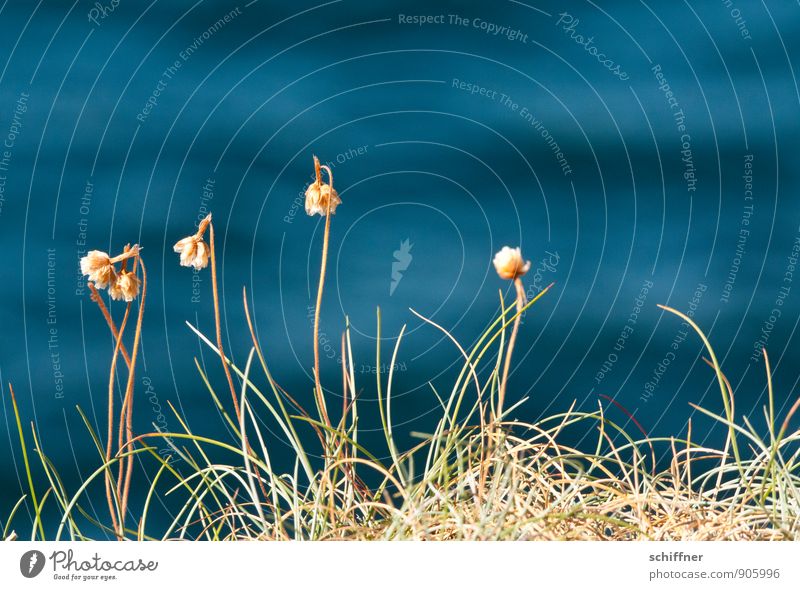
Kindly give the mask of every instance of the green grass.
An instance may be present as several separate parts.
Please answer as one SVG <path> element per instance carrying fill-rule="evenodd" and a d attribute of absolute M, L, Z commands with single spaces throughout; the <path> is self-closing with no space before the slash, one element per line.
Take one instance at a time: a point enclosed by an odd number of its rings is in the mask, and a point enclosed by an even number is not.
<path fill-rule="evenodd" d="M 252 347 L 243 368 L 228 362 L 215 343 L 190 326 L 237 378 L 239 414 L 231 413 L 198 363 L 199 379 L 235 436 L 220 441 L 189 429 L 184 418 L 172 409 L 181 428 L 177 432 L 137 434 L 108 460 L 103 442 L 81 413 L 99 455 L 96 468 L 77 489 L 67 490 L 36 436 L 29 437 L 13 400 L 29 490 L 0 523 L 4 538 L 86 539 L 85 529 L 130 539 L 276 540 L 393 539 L 453 540 L 586 539 L 628 540 L 797 539 L 800 532 L 800 431 L 789 429 L 800 400 L 783 416 L 775 415 L 775 395 L 766 354 L 769 398 L 762 427 L 736 418 L 734 395 L 707 339 L 690 319 L 666 307 L 694 327 L 705 346 L 720 389 L 724 410 L 722 416 L 696 406 L 708 424 L 719 421 L 728 431 L 723 449 L 707 448 L 688 438 L 651 438 L 632 435 L 608 417 L 602 405 L 590 413 L 571 408 L 533 424 L 513 420 L 518 404 L 499 411 L 498 400 L 507 335 L 516 318 L 537 300 L 520 309 L 509 303 L 470 349 L 463 348 L 447 331 L 426 319 L 431 330 L 441 330 L 463 356 L 463 367 L 447 391 L 430 386 L 441 410 L 433 433 L 415 433 L 417 445 L 400 450 L 392 428 L 392 371 L 370 383 L 357 385 L 349 328 L 343 334 L 343 408 L 339 416 L 307 413 L 273 378 L 251 326 Z M 367 387 L 376 391 L 388 458 L 360 443 L 358 397 Z M 136 455 L 150 471 L 151 486 L 131 504 L 137 511 L 124 519 L 118 473 Z M 275 469 L 259 423 L 270 420 L 292 450 L 294 467 L 282 473 Z M 111 492 L 109 521 L 100 523 L 86 508 L 90 498 L 102 497 L 105 481 Z M 169 523 L 151 516 L 155 497 L 164 496 L 180 508 Z M 594 442 L 579 450 L 562 443 L 568 433 L 589 434 Z M 169 444 L 178 463 L 169 462 L 156 452 L 156 444 Z M 391 368 L 400 352 L 404 333 L 402 329 L 391 352 Z M 31 528 L 24 518 L 26 504 L 34 518 Z M 380 343 L 376 352 L 376 367 L 381 365 Z M 33 482 L 48 482 L 37 491 Z"/>

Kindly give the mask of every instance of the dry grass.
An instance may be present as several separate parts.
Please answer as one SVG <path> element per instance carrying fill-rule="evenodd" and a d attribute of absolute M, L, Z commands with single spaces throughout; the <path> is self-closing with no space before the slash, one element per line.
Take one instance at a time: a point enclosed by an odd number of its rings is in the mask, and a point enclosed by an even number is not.
<path fill-rule="evenodd" d="M 135 539 L 307 539 L 532 540 L 536 539 L 795 540 L 800 530 L 800 470 L 798 466 L 799 431 L 788 432 L 788 425 L 799 404 L 795 403 L 788 415 L 768 423 L 762 439 L 750 424 L 736 425 L 726 417 L 699 410 L 729 427 L 729 441 L 722 450 L 700 447 L 690 440 L 633 438 L 605 415 L 602 405 L 594 412 L 567 411 L 533 425 L 508 421 L 515 407 L 498 417 L 494 412 L 501 378 L 504 336 L 519 314 L 514 301 L 469 351 L 463 349 L 464 367 L 447 395 L 439 397 L 442 414 L 435 432 L 420 437 L 418 445 L 401 453 L 396 447 L 391 427 L 391 372 L 385 382 L 377 378 L 383 428 L 391 459 L 383 462 L 358 442 L 358 403 L 349 332 L 344 332 L 346 405 L 334 426 L 309 415 L 273 380 L 256 339 L 244 368 L 228 363 L 240 383 L 238 416 L 228 413 L 201 370 L 200 375 L 237 438 L 233 441 L 211 440 L 184 427 L 182 432 L 144 434 L 93 473 L 78 490 L 68 495 L 36 439 L 33 447 L 50 484 L 39 501 L 32 538 L 89 538 L 80 529 L 102 527 L 112 535 Z M 151 486 L 124 531 L 94 520 L 82 506 L 90 489 L 101 484 L 111 465 L 137 455 L 153 467 Z M 295 453 L 295 468 L 286 473 L 275 472 L 256 415 L 272 419 Z M 179 499 L 180 509 L 168 525 L 153 531 L 147 521 L 155 495 Z M 148 443 L 156 439 L 170 440 L 181 467 L 166 462 Z M 594 433 L 590 448 L 575 449 L 558 442 L 568 433 Z M 480 362 L 491 362 L 493 368 L 482 382 L 478 378 Z M 717 377 L 731 407 L 733 399 L 720 370 Z M 229 461 L 210 460 L 211 450 L 229 455 Z M 215 343 L 197 331 L 204 343 L 218 355 Z M 392 366 L 401 346 L 402 332 L 392 352 Z M 11 519 L 7 521 L 3 536 L 12 534 Z M 775 403 L 770 380 L 770 409 Z M 310 444 L 326 458 L 317 459 Z M 48 517 L 44 504 L 51 497 Z"/>
<path fill-rule="evenodd" d="M 123 341 L 132 304 L 128 301 L 119 328 L 92 284 L 92 295 L 115 338 L 110 371 L 107 439 L 104 443 L 80 412 L 98 452 L 99 465 L 75 490 L 67 490 L 32 427 L 24 427 L 11 389 L 29 490 L 2 521 L 2 538 L 21 538 L 20 527 L 30 527 L 29 539 L 84 539 L 110 537 L 121 539 L 283 540 L 400 539 L 437 540 L 550 540 L 581 539 L 624 540 L 791 540 L 800 537 L 800 431 L 790 429 L 800 398 L 784 416 L 777 416 L 768 358 L 764 352 L 769 396 L 762 429 L 736 419 L 734 394 L 707 339 L 689 317 L 665 307 L 695 329 L 704 344 L 719 385 L 725 414 L 717 415 L 696 406 L 707 422 L 719 421 L 728 431 L 723 449 L 704 448 L 689 438 L 635 438 L 607 417 L 601 403 L 594 412 L 570 410 L 530 425 L 511 420 L 519 404 L 504 408 L 507 379 L 520 318 L 549 288 L 527 303 L 516 269 L 511 275 L 518 293 L 512 302 L 502 301 L 501 313 L 469 349 L 465 349 L 444 328 L 417 314 L 434 330 L 441 330 L 463 357 L 461 372 L 445 393 L 430 384 L 442 411 L 434 432 L 416 434 L 418 445 L 398 450 L 392 423 L 392 370 L 368 386 L 377 396 L 385 444 L 378 450 L 366 448 L 359 440 L 359 396 L 367 387 L 357 382 L 349 327 L 341 339 L 343 405 L 339 411 L 327 406 L 315 356 L 314 416 L 274 380 L 254 332 L 244 291 L 242 299 L 253 344 L 244 367 L 235 366 L 223 352 L 217 294 L 213 225 L 209 216 L 216 342 L 189 326 L 223 364 L 232 399 L 225 404 L 197 362 L 199 375 L 233 435 L 222 441 L 191 431 L 182 416 L 173 410 L 181 431 L 138 433 L 132 432 L 133 387 L 146 284 L 142 259 L 133 262 L 143 274 L 141 300 L 130 354 Z M 275 469 L 261 426 L 269 420 L 293 454 L 293 469 Z M 183 265 L 206 266 L 208 253 L 202 238 L 205 224 L 198 233 L 175 244 Z M 309 187 L 314 212 L 325 215 L 325 249 L 331 224 L 333 186 L 322 184 L 317 167 L 317 181 Z M 114 397 L 120 354 L 127 369 L 122 409 L 116 422 Z M 131 488 L 134 457 L 149 471 L 150 486 Z M 87 510 L 90 498 L 105 494 L 109 510 L 107 522 Z M 178 508 L 166 519 L 152 516 L 156 496 Z M 327 251 L 323 250 L 314 334 L 317 332 Z M 177 463 L 160 456 L 152 443 L 169 444 Z M 406 327 L 397 336 L 388 367 L 395 367 Z M 564 443 L 577 435 L 594 441 L 579 449 Z M 380 310 L 375 366 L 382 366 Z M 325 209 L 316 201 L 327 194 Z M 31 518 L 25 523 L 23 506 Z"/>

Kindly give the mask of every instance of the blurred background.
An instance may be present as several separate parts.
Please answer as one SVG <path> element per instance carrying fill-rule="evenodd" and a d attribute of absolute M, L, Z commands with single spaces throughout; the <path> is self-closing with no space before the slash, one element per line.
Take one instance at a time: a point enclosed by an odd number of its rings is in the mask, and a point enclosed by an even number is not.
<path fill-rule="evenodd" d="M 800 310 L 798 148 L 800 5 L 778 1 L 628 2 L 432 2 L 107 0 L 66 2 L 7 0 L 0 7 L 0 245 L 0 383 L 0 518 L 26 488 L 8 384 L 14 384 L 24 423 L 31 423 L 70 490 L 97 467 L 98 457 L 76 407 L 103 433 L 112 338 L 78 271 L 78 258 L 92 248 L 119 254 L 126 243 L 141 243 L 149 280 L 136 398 L 135 431 L 179 430 L 174 407 L 197 434 L 225 436 L 225 427 L 195 367 L 196 358 L 227 401 L 221 366 L 185 323 L 214 335 L 210 274 L 180 267 L 171 246 L 213 210 L 217 237 L 225 345 L 242 366 L 251 347 L 241 297 L 245 286 L 256 329 L 276 381 L 312 409 L 312 321 L 324 218 L 305 216 L 301 197 L 313 174 L 312 153 L 331 165 L 343 203 L 333 219 L 329 274 L 321 321 L 322 379 L 333 407 L 341 404 L 340 337 L 349 317 L 365 440 L 379 443 L 375 374 L 385 379 L 398 332 L 407 325 L 394 373 L 394 421 L 400 447 L 410 445 L 412 431 L 429 432 L 440 411 L 431 387 L 447 392 L 460 365 L 456 347 L 408 311 L 410 307 L 451 331 L 466 348 L 499 312 L 499 290 L 511 299 L 514 289 L 491 268 L 494 251 L 519 244 L 533 268 L 523 279 L 530 298 L 553 281 L 555 287 L 524 316 L 508 393 L 522 422 L 576 407 L 590 411 L 603 402 L 610 416 L 636 433 L 629 414 L 652 436 L 685 436 L 690 419 L 696 442 L 718 443 L 725 433 L 689 406 L 692 402 L 721 413 L 722 403 L 699 338 L 658 303 L 691 313 L 708 334 L 736 392 L 737 410 L 763 428 L 766 377 L 760 349 L 767 346 L 775 374 L 777 411 L 792 405 L 800 373 L 795 333 Z M 377 306 L 382 312 L 382 365 L 375 362 Z M 269 442 L 279 462 L 284 444 L 277 436 Z M 118 322 L 125 305 L 109 303 Z"/>

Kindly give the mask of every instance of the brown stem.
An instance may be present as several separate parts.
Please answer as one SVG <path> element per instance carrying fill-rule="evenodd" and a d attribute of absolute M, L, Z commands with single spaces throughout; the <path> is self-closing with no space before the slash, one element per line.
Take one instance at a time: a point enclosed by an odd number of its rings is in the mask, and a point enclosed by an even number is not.
<path fill-rule="evenodd" d="M 497 417 L 499 418 L 502 414 L 506 391 L 507 383 L 511 362 L 514 347 L 521 320 L 521 313 L 526 301 L 526 297 L 524 287 L 519 277 L 514 279 L 514 285 L 516 289 L 516 302 L 517 316 L 514 322 L 506 353 L 502 379 L 500 384 L 498 400 Z"/>
<path fill-rule="evenodd" d="M 140 256 L 138 260 L 141 266 L 142 280 L 139 309 L 136 326 L 130 367 L 124 400 L 127 415 L 125 421 L 126 439 L 129 444 L 133 437 L 132 428 L 133 394 L 136 362 L 141 338 L 142 324 L 145 306 L 147 278 L 145 266 Z M 127 458 L 127 472 L 125 476 L 124 490 L 122 496 L 121 523 L 123 530 L 127 507 L 130 485 L 132 477 L 134 455 L 130 454 Z"/>
<path fill-rule="evenodd" d="M 315 311 L 314 322 L 314 336 L 315 390 L 318 408 L 321 418 L 327 426 L 331 425 L 327 412 L 320 376 L 319 331 L 319 322 L 326 270 L 329 240 L 331 218 L 330 211 L 330 203 L 331 199 L 329 196 L 327 206 L 325 226 L 323 238 L 322 255 L 320 274 Z M 330 194 L 333 195 L 333 178 L 329 167 L 325 166 L 326 172 L 328 173 L 330 184 Z M 319 161 L 316 156 L 314 158 L 316 174 L 319 182 L 320 174 L 320 168 Z"/>
<path fill-rule="evenodd" d="M 216 266 L 215 243 L 215 235 L 213 222 L 209 224 L 210 238 L 210 251 L 211 265 L 212 285 L 215 319 L 215 323 L 217 346 L 223 367 L 229 386 L 236 414 L 236 417 L 240 415 L 239 404 L 235 388 L 224 351 L 222 343 L 221 323 L 219 305 L 219 301 Z"/>
<path fill-rule="evenodd" d="M 215 242 L 215 237 L 214 226 L 210 215 L 202 222 L 198 235 L 202 236 L 206 223 L 209 229 L 209 236 L 212 282 L 212 288 L 214 305 L 217 346 L 223 367 L 229 386 L 237 419 L 242 416 L 235 388 L 224 351 L 222 343 L 221 325 L 216 267 Z M 256 467 L 256 472 L 262 492 L 266 496 L 266 491 L 263 486 L 260 475 Z M 245 432 L 242 433 L 248 453 L 252 454 L 251 449 L 247 441 Z"/>
<path fill-rule="evenodd" d="M 92 282 L 87 282 L 88 286 L 91 292 L 90 299 L 96 303 L 106 321 L 115 340 L 118 340 L 118 332 L 115 324 L 101 296 L 95 286 Z M 130 368 L 130 357 L 124 344 L 125 343 L 120 343 L 120 350 L 128 368 Z"/>
<path fill-rule="evenodd" d="M 127 391 L 127 381 L 126 384 L 126 393 L 123 397 L 119 416 L 118 427 L 117 456 L 122 452 L 124 443 L 124 430 L 126 411 L 128 402 Z M 120 459 L 118 466 L 117 493 L 117 498 L 121 498 L 122 496 L 124 469 L 124 460 Z M 136 273 L 138 266 L 138 259 L 134 259 L 133 266 L 133 272 Z M 127 266 L 127 260 L 123 260 L 121 264 L 121 271 L 124 272 Z M 128 378 L 130 378 L 130 373 L 132 364 L 128 361 Z M 126 254 L 130 249 L 130 245 L 126 245 L 124 251 Z M 120 519 L 123 524 L 121 528 L 124 530 L 124 514 Z"/>
<path fill-rule="evenodd" d="M 322 182 L 321 175 L 321 166 L 319 160 L 317 156 L 313 156 L 315 171 L 316 183 L 321 186 Z"/>
<path fill-rule="evenodd" d="M 195 235 L 196 240 L 201 240 L 208 226 L 212 220 L 212 215 L 210 212 L 200 223 L 198 226 L 198 230 Z"/>
<path fill-rule="evenodd" d="M 341 338 L 341 350 L 343 389 L 342 412 L 342 431 L 346 432 L 346 420 L 348 408 L 348 379 L 347 366 L 348 358 L 347 360 L 346 337 L 345 332 L 343 332 Z"/>
<path fill-rule="evenodd" d="M 304 417 L 310 420 L 311 418 L 307 411 L 283 388 L 279 384 L 275 382 L 267 369 L 266 371 L 267 377 L 271 385 L 279 392 L 281 396 L 285 397 L 294 408 Z M 263 362 L 263 353 L 256 337 L 249 310 L 247 303 L 246 289 L 243 287 L 243 297 L 244 309 L 247 322 L 254 348 Z M 311 423 L 312 427 L 320 438 L 321 442 L 325 443 L 322 434 L 316 424 Z M 284 407 L 279 395 L 278 400 L 279 404 Z M 266 368 L 266 363 L 263 364 Z"/>
<path fill-rule="evenodd" d="M 134 245 L 133 249 L 127 246 L 126 247 L 123 253 L 115 257 L 110 258 L 109 262 L 112 264 L 115 264 L 126 260 L 130 258 L 137 257 L 141 249 L 138 245 Z"/>
<path fill-rule="evenodd" d="M 122 343 L 122 339 L 129 315 L 131 304 L 126 305 L 126 309 L 117 337 L 110 369 L 108 391 L 108 422 L 106 456 L 106 463 L 111 460 L 113 443 L 114 423 L 114 390 L 116 371 L 116 365 Z M 118 539 L 122 540 L 122 530 L 117 520 L 112 493 L 113 487 L 111 483 L 110 466 L 105 473 L 105 482 L 106 494 L 113 526 L 117 534 Z"/>

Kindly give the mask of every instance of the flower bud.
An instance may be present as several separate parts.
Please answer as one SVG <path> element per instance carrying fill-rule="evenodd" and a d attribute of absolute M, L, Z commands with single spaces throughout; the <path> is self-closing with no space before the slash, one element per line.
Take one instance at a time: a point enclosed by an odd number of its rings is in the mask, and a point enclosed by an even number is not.
<path fill-rule="evenodd" d="M 523 260 L 520 247 L 512 248 L 505 246 L 497 252 L 493 260 L 493 263 L 498 274 L 502 279 L 511 280 L 518 278 L 526 274 L 530 268 L 532 262 Z"/>

